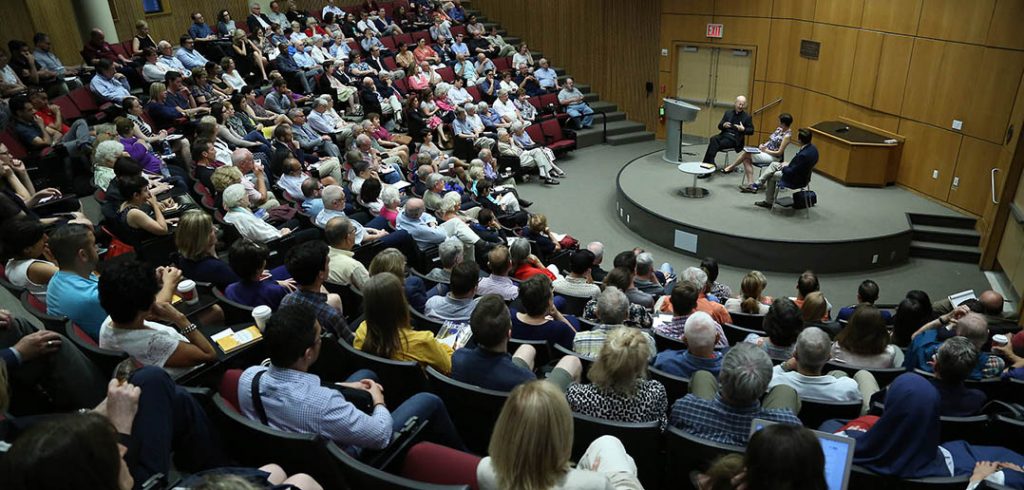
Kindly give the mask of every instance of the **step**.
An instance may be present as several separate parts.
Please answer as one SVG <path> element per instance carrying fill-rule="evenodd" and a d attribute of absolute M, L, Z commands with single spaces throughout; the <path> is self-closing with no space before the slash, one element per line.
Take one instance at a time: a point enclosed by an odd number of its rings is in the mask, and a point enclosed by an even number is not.
<path fill-rule="evenodd" d="M 609 137 L 611 136 L 643 131 L 646 129 L 644 125 L 635 121 L 625 120 L 620 121 L 612 121 L 607 123 L 606 135 Z M 594 118 L 594 128 L 601 128 L 602 124 L 601 117 L 599 116 Z"/>
<path fill-rule="evenodd" d="M 586 129 L 576 130 L 576 136 L 577 148 L 583 148 L 600 144 L 604 142 L 604 135 L 600 126 L 601 125 L 595 123 L 593 127 Z"/>
<path fill-rule="evenodd" d="M 604 114 L 606 114 L 606 119 L 608 122 L 619 121 L 625 120 L 626 116 L 625 112 L 617 111 L 612 112 L 608 112 Z"/>
<path fill-rule="evenodd" d="M 595 102 L 599 100 L 599 94 L 593 93 L 584 93 L 584 101 L 588 103 L 593 102 Z"/>
<path fill-rule="evenodd" d="M 518 46 L 521 42 L 521 38 L 513 36 L 507 36 L 507 37 L 503 35 L 504 40 L 509 44 L 518 48 Z"/>
<path fill-rule="evenodd" d="M 655 135 L 653 132 L 643 131 L 636 132 L 610 136 L 607 137 L 606 142 L 610 145 L 616 146 L 645 141 L 650 141 L 655 139 Z"/>
<path fill-rule="evenodd" d="M 913 239 L 918 241 L 970 246 L 978 246 L 980 242 L 980 234 L 973 229 L 955 228 L 912 224 L 912 233 Z"/>
<path fill-rule="evenodd" d="M 929 242 L 916 241 L 912 241 L 910 247 L 910 256 L 914 257 L 934 259 L 966 263 L 979 263 L 981 256 L 980 250 L 976 247 Z"/>
<path fill-rule="evenodd" d="M 576 87 L 581 93 L 586 94 L 591 92 L 591 86 L 588 84 L 576 84 Z"/>
<path fill-rule="evenodd" d="M 566 72 L 564 68 L 557 67 L 553 67 L 556 73 L 559 77 L 566 75 Z M 539 58 L 535 58 L 535 60 L 539 60 Z"/>
<path fill-rule="evenodd" d="M 617 105 L 613 103 L 605 101 L 599 100 L 594 102 L 588 102 L 588 105 L 596 112 L 614 112 L 618 110 Z"/>
<path fill-rule="evenodd" d="M 976 219 L 962 216 L 935 215 L 916 213 L 908 213 L 908 217 L 913 225 L 917 225 L 936 226 L 940 227 L 964 229 L 974 229 L 976 225 Z"/>

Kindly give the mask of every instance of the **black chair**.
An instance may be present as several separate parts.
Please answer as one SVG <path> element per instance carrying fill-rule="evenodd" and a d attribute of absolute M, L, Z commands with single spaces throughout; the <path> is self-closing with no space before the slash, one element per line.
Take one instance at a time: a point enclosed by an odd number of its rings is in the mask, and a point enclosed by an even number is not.
<path fill-rule="evenodd" d="M 353 285 L 340 285 L 325 282 L 324 286 L 327 291 L 339 295 L 342 302 L 342 308 L 345 319 L 349 322 L 363 314 L 363 296 L 360 290 Z"/>
<path fill-rule="evenodd" d="M 755 334 L 758 336 L 766 336 L 767 334 L 760 330 L 746 328 L 727 323 L 722 325 L 723 329 L 730 346 L 735 345 L 743 341 L 751 334 Z"/>
<path fill-rule="evenodd" d="M 798 416 L 805 426 L 811 429 L 817 430 L 824 421 L 832 419 L 852 420 L 860 416 L 862 405 L 861 401 L 853 402 L 828 402 L 801 400 L 801 408 Z"/>
<path fill-rule="evenodd" d="M 225 316 L 225 323 L 229 325 L 240 323 L 252 320 L 252 312 L 255 308 L 250 306 L 236 302 L 227 298 L 224 292 L 217 287 L 213 287 L 212 292 L 223 311 Z"/>
<path fill-rule="evenodd" d="M 245 417 L 220 394 L 213 396 L 213 402 L 216 409 L 214 417 L 219 427 L 225 446 L 232 449 L 232 456 L 242 465 L 258 467 L 270 460 L 279 465 L 289 474 L 300 473 L 307 473 L 326 488 L 348 488 L 346 480 L 334 458 L 328 450 L 326 442 L 319 435 L 293 433 L 277 430 Z"/>
<path fill-rule="evenodd" d="M 393 410 L 413 395 L 426 390 L 426 379 L 421 368 L 416 361 L 399 361 L 381 358 L 361 351 L 346 342 L 339 342 L 346 359 L 346 364 L 357 369 L 369 369 L 375 373 L 386 390 L 385 398 L 389 409 Z"/>
<path fill-rule="evenodd" d="M 112 376 L 118 364 L 122 361 L 128 358 L 127 353 L 100 348 L 97 343 L 82 330 L 78 325 L 71 322 L 66 322 L 66 329 L 60 332 L 67 338 L 94 364 L 99 368 L 102 373 Z"/>
<path fill-rule="evenodd" d="M 693 488 L 690 483 L 690 472 L 695 471 L 706 471 L 713 461 L 719 457 L 729 454 L 742 454 L 746 451 L 744 447 L 728 445 L 702 439 L 670 425 L 665 431 L 666 454 L 665 459 L 665 482 L 671 482 L 679 488 Z"/>
<path fill-rule="evenodd" d="M 563 295 L 558 295 L 565 300 L 564 305 L 560 311 L 566 315 L 573 315 L 578 317 L 582 316 L 586 305 L 590 300 L 592 298 L 585 298 Z"/>
<path fill-rule="evenodd" d="M 964 385 L 968 388 L 977 389 L 985 393 L 989 400 L 1002 399 L 1000 398 L 1006 386 L 1001 378 L 997 377 L 995 378 L 987 378 L 979 380 L 975 380 L 969 379 L 964 381 Z M 929 379 L 935 379 L 935 373 L 918 368 L 913 372 Z"/>
<path fill-rule="evenodd" d="M 1019 448 L 1022 440 L 1024 442 L 1024 421 L 1019 420 L 1003 415 L 994 415 L 990 422 L 990 431 L 995 436 L 994 445 L 1010 448 Z"/>
<path fill-rule="evenodd" d="M 580 328 L 579 326 L 579 331 L 587 331 L 592 330 L 596 327 L 600 325 L 600 322 L 586 319 L 581 316 L 578 316 L 577 319 L 579 322 Z"/>
<path fill-rule="evenodd" d="M 552 344 L 551 346 L 555 352 L 555 356 L 559 358 L 567 355 L 574 356 L 580 359 L 582 367 L 581 380 L 582 383 L 588 383 L 588 374 L 595 361 L 592 357 L 580 355 L 574 351 L 570 350 L 559 344 Z"/>
<path fill-rule="evenodd" d="M 429 290 L 436 286 L 438 282 L 432 279 L 427 278 L 425 273 L 422 273 L 418 270 L 414 268 L 410 268 L 408 272 L 419 278 L 423 281 L 425 290 Z"/>
<path fill-rule="evenodd" d="M 1011 403 L 1015 403 L 1024 405 L 1024 380 L 1014 378 L 1010 378 L 1003 381 L 1001 385 L 997 399 Z"/>
<path fill-rule="evenodd" d="M 508 353 L 513 354 L 522 345 L 530 345 L 534 347 L 536 351 L 536 355 L 534 365 L 535 371 L 549 363 L 554 358 L 559 356 L 554 355 L 550 346 L 546 340 L 531 340 L 515 339 L 513 338 L 508 340 L 507 349 Z"/>
<path fill-rule="evenodd" d="M 653 329 L 651 332 L 656 344 L 656 350 L 659 352 L 666 350 L 686 350 L 687 346 L 681 339 L 669 337 Z"/>
<path fill-rule="evenodd" d="M 849 488 L 854 489 L 889 490 L 961 490 L 966 487 L 969 481 L 969 476 L 951 477 L 938 477 L 914 479 L 903 479 L 894 476 L 880 475 L 864 468 L 856 465 L 851 469 Z"/>
<path fill-rule="evenodd" d="M 896 377 L 907 372 L 905 368 L 900 367 L 890 368 L 863 368 L 843 363 L 831 362 L 827 362 L 822 372 L 829 372 L 833 370 L 839 370 L 844 372 L 851 377 L 859 370 L 865 370 L 872 374 L 877 382 L 880 388 L 885 388 L 894 381 Z"/>
<path fill-rule="evenodd" d="M 977 415 L 973 416 L 965 417 L 940 416 L 940 437 L 942 442 L 960 440 L 964 440 L 972 444 L 979 445 L 990 445 L 994 444 L 994 435 L 989 432 L 989 415 Z"/>
<path fill-rule="evenodd" d="M 689 393 L 689 379 L 674 375 L 649 366 L 648 370 L 651 379 L 661 382 L 666 389 L 669 406 L 677 400 Z"/>
<path fill-rule="evenodd" d="M 730 312 L 730 316 L 732 319 L 732 323 L 736 326 L 752 330 L 762 330 L 763 328 L 764 315 L 760 314 L 751 314 L 739 312 Z"/>
<path fill-rule="evenodd" d="M 436 336 L 443 326 L 443 323 L 433 319 L 418 311 L 411 307 L 409 309 L 411 323 L 414 330 L 427 331 L 432 331 Z"/>
<path fill-rule="evenodd" d="M 344 488 L 357 489 L 396 490 L 453 490 L 468 489 L 469 485 L 442 485 L 430 484 L 412 480 L 375 468 L 350 455 L 333 443 L 327 443 L 326 448 L 328 453 L 338 465 L 347 483 Z"/>
<path fill-rule="evenodd" d="M 430 383 L 430 390 L 443 400 L 450 416 L 464 443 L 471 452 L 478 454 L 487 454 L 489 442 L 496 422 L 509 393 L 487 389 L 452 379 L 428 366 L 426 370 Z"/>
<path fill-rule="evenodd" d="M 645 488 L 661 488 L 661 469 L 663 465 L 662 453 L 663 441 L 659 422 L 631 423 L 605 420 L 573 412 L 574 436 L 572 457 L 573 461 L 578 461 L 592 442 L 601 436 L 610 435 L 620 439 L 628 454 L 637 462 L 638 477 Z"/>
<path fill-rule="evenodd" d="M 48 314 L 46 304 L 34 296 L 27 290 L 23 290 L 20 295 L 19 299 L 23 308 L 42 323 L 43 328 L 47 330 L 63 333 L 69 321 L 68 317 Z"/>

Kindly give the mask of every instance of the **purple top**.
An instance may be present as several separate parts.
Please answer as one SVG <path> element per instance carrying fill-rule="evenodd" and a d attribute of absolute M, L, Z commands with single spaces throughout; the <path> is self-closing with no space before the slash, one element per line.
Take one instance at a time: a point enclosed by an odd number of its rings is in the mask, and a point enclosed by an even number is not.
<path fill-rule="evenodd" d="M 287 289 L 281 286 L 274 279 L 268 279 L 257 283 L 247 282 L 237 282 L 228 286 L 225 292 L 225 296 L 229 299 L 238 303 L 253 307 L 261 305 L 267 305 L 273 310 L 277 309 L 281 301 L 289 292 Z"/>
<path fill-rule="evenodd" d="M 145 146 L 138 142 L 137 138 L 131 137 L 129 138 L 121 138 L 120 141 L 124 146 L 125 150 L 129 155 L 133 159 L 146 171 L 158 175 L 161 171 L 161 160 L 148 151 Z"/>

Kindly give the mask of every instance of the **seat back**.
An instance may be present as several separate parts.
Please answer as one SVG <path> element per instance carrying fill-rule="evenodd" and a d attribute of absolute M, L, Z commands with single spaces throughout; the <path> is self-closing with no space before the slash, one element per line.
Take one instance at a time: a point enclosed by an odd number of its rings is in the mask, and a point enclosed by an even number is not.
<path fill-rule="evenodd" d="M 764 315 L 758 314 L 751 314 L 739 312 L 730 312 L 733 324 L 740 327 L 752 330 L 763 330 Z"/>
<path fill-rule="evenodd" d="M 564 305 L 560 311 L 564 314 L 578 316 L 582 316 L 586 305 L 590 300 L 592 298 L 586 298 L 564 295 L 560 295 L 564 300 Z"/>
<path fill-rule="evenodd" d="M 381 42 L 387 49 L 392 51 L 396 51 L 396 47 L 397 45 L 393 36 L 385 36 L 380 38 Z"/>
<path fill-rule="evenodd" d="M 103 374 L 112 376 L 118 364 L 129 357 L 127 353 L 115 351 L 100 348 L 96 342 L 83 330 L 76 324 L 67 321 L 66 330 L 62 332 L 92 363 L 96 365 Z"/>
<path fill-rule="evenodd" d="M 1005 415 L 994 415 L 991 420 L 989 429 L 994 436 L 993 445 L 1010 448 L 1019 448 L 1021 441 L 1024 441 L 1024 421 L 1014 419 Z"/>
<path fill-rule="evenodd" d="M 476 470 L 481 460 L 479 456 L 467 453 L 429 442 L 420 442 L 410 448 L 405 458 L 401 471 L 401 476 L 417 481 L 428 483 L 448 485 L 457 484 L 467 484 L 472 488 L 478 488 Z"/>
<path fill-rule="evenodd" d="M 746 451 L 744 447 L 728 445 L 705 440 L 690 434 L 676 427 L 670 426 L 665 429 L 666 461 L 664 477 L 666 482 L 690 482 L 690 471 L 706 471 L 713 461 L 719 457 L 729 454 L 742 454 Z"/>
<path fill-rule="evenodd" d="M 82 113 L 74 103 L 74 101 L 69 96 L 65 95 L 53 99 L 53 103 L 60 108 L 62 117 L 66 120 L 74 120 L 82 117 Z"/>
<path fill-rule="evenodd" d="M 925 478 L 915 479 L 903 479 L 893 476 L 880 475 L 860 466 L 854 465 L 850 474 L 849 488 L 855 489 L 862 488 L 874 490 L 951 490 L 966 488 L 970 476 Z"/>
<path fill-rule="evenodd" d="M 23 308 L 40 321 L 45 329 L 53 331 L 62 332 L 65 330 L 65 326 L 68 322 L 68 318 L 64 316 L 51 315 L 47 313 L 47 307 L 45 303 L 27 290 L 22 290 L 19 299 Z"/>
<path fill-rule="evenodd" d="M 806 427 L 817 430 L 824 421 L 832 419 L 836 419 L 851 420 L 859 416 L 862 406 L 862 402 L 858 401 L 854 402 L 826 402 L 805 400 L 801 400 L 801 407 L 798 416 Z"/>
<path fill-rule="evenodd" d="M 446 66 L 436 70 L 438 74 L 442 79 L 444 81 L 452 84 L 455 78 L 455 73 L 453 68 Z"/>
<path fill-rule="evenodd" d="M 761 330 L 744 328 L 733 324 L 726 323 L 722 325 L 725 334 L 730 345 L 735 345 L 744 340 L 749 335 L 753 333 L 759 336 L 766 336 L 767 334 Z"/>
<path fill-rule="evenodd" d="M 99 111 L 99 107 L 97 104 L 92 92 L 87 87 L 81 87 L 71 91 L 68 95 L 82 113 L 90 113 Z"/>
<path fill-rule="evenodd" d="M 656 350 L 659 352 L 666 350 L 686 350 L 686 344 L 680 339 L 667 336 L 655 330 L 652 330 L 652 335 L 654 338 L 656 346 Z"/>
<path fill-rule="evenodd" d="M 430 331 L 436 336 L 443 326 L 443 323 L 433 319 L 418 311 L 415 308 L 409 307 L 410 319 L 413 329 L 415 330 Z"/>
<path fill-rule="evenodd" d="M 689 379 L 671 374 L 653 367 L 649 367 L 648 371 L 651 379 L 658 381 L 665 387 L 669 406 L 675 401 L 685 396 L 689 391 Z"/>
<path fill-rule="evenodd" d="M 397 35 L 393 36 L 394 41 L 396 45 L 402 43 L 404 43 L 410 46 L 410 50 L 415 47 L 415 43 L 411 34 L 407 33 Z"/>
<path fill-rule="evenodd" d="M 329 283 L 323 283 L 328 292 L 338 294 L 341 299 L 344 316 L 349 322 L 363 314 L 363 295 L 357 288 L 351 285 L 341 285 Z"/>
<path fill-rule="evenodd" d="M 473 102 L 478 103 L 482 100 L 481 94 L 479 90 L 475 85 L 470 87 L 466 87 L 467 92 L 472 98 Z"/>
<path fill-rule="evenodd" d="M 525 129 L 527 133 L 533 141 L 539 145 L 545 145 L 545 140 L 544 135 L 539 124 L 532 124 Z"/>
<path fill-rule="evenodd" d="M 432 43 L 429 32 L 425 30 L 418 31 L 412 32 L 413 44 L 417 43 L 421 39 L 425 40 L 428 44 Z"/>
<path fill-rule="evenodd" d="M 510 70 L 511 64 L 511 57 L 499 57 L 492 60 L 495 67 L 495 73 L 502 73 Z"/>
<path fill-rule="evenodd" d="M 219 385 L 218 392 L 223 399 L 227 402 L 228 406 L 241 414 L 240 406 L 238 400 L 239 380 L 244 370 L 239 369 L 229 369 L 224 372 L 221 378 Z"/>
<path fill-rule="evenodd" d="M 326 447 L 327 451 L 342 472 L 348 488 L 355 489 L 394 490 L 444 490 L 469 489 L 469 485 L 437 485 L 420 482 L 389 473 L 364 463 L 332 443 L 328 443 Z"/>
<path fill-rule="evenodd" d="M 663 440 L 659 422 L 631 423 L 605 420 L 573 412 L 574 435 L 572 459 L 577 462 L 592 442 L 601 436 L 610 435 L 619 439 L 630 456 L 634 458 L 637 465 L 638 477 L 645 488 L 661 488 L 661 470 L 664 461 L 662 455 Z"/>
<path fill-rule="evenodd" d="M 8 290 L 12 294 L 19 297 L 25 289 L 21 287 L 15 285 L 8 280 L 5 269 L 5 265 L 0 260 L 0 286 Z"/>
<path fill-rule="evenodd" d="M 844 372 L 851 376 L 861 369 L 868 371 L 874 376 L 880 388 L 884 388 L 893 382 L 896 377 L 907 372 L 904 368 L 900 367 L 890 368 L 862 368 L 842 363 L 829 362 L 824 367 L 823 372 L 828 372 L 834 370 L 839 370 Z"/>
<path fill-rule="evenodd" d="M 555 143 L 564 139 L 562 128 L 558 122 L 558 120 L 553 118 L 549 118 L 541 121 L 541 129 L 544 136 L 546 145 Z"/>
<path fill-rule="evenodd" d="M 997 437 L 989 431 L 989 415 L 975 415 L 977 416 L 961 417 L 944 416 L 940 417 L 940 437 L 943 442 L 947 441 L 964 440 L 975 445 L 995 445 Z"/>
<path fill-rule="evenodd" d="M 594 363 L 595 359 L 591 357 L 582 355 L 572 350 L 566 348 L 560 344 L 551 344 L 551 348 L 555 357 L 559 359 L 564 356 L 574 356 L 579 358 L 582 367 L 581 382 L 585 383 L 589 381 L 588 374 Z"/>
<path fill-rule="evenodd" d="M 375 373 L 386 390 L 386 398 L 388 409 L 393 410 L 413 395 L 426 389 L 426 380 L 423 371 L 417 362 L 411 361 L 397 361 L 378 357 L 361 351 L 343 340 L 340 344 L 348 366 L 358 369 L 369 369 Z"/>
<path fill-rule="evenodd" d="M 288 474 L 307 473 L 325 488 L 348 488 L 343 475 L 335 459 L 327 449 L 327 443 L 317 435 L 285 432 L 264 425 L 257 421 L 248 419 L 233 407 L 219 394 L 214 394 L 213 403 L 216 409 L 214 417 L 224 441 L 224 446 L 232 449 L 232 456 L 241 465 L 258 467 L 272 461 L 282 467 Z"/>
<path fill-rule="evenodd" d="M 496 422 L 509 393 L 487 389 L 452 379 L 430 367 L 426 367 L 430 390 L 441 398 L 463 442 L 470 451 L 476 454 L 487 454 L 489 442 Z"/>
<path fill-rule="evenodd" d="M 218 287 L 212 287 L 211 290 L 221 308 L 224 312 L 225 320 L 225 324 L 235 324 L 251 320 L 254 307 L 239 303 L 227 298 L 224 292 Z"/>
<path fill-rule="evenodd" d="M 553 357 L 552 349 L 546 340 L 527 340 L 510 338 L 507 345 L 507 350 L 510 354 L 514 354 L 517 349 L 522 345 L 530 345 L 534 347 L 536 351 L 536 355 L 534 364 L 535 369 L 548 364 Z"/>
<path fill-rule="evenodd" d="M 26 159 L 29 155 L 29 151 L 14 133 L 12 128 L 9 128 L 0 132 L 0 143 L 3 143 L 8 149 L 12 157 L 20 159 Z"/>

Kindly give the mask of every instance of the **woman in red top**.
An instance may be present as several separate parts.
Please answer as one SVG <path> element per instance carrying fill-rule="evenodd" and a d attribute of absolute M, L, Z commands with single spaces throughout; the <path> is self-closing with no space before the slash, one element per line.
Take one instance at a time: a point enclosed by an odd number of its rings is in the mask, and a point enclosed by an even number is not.
<path fill-rule="evenodd" d="M 513 266 L 513 277 L 522 281 L 539 274 L 545 275 L 553 281 L 559 277 L 544 266 L 538 258 L 531 253 L 529 241 L 524 238 L 518 238 L 512 242 L 510 249 L 510 253 Z"/>

